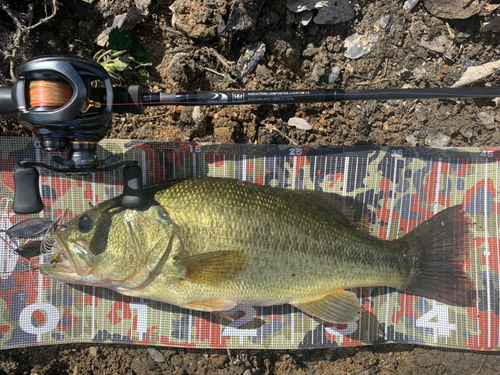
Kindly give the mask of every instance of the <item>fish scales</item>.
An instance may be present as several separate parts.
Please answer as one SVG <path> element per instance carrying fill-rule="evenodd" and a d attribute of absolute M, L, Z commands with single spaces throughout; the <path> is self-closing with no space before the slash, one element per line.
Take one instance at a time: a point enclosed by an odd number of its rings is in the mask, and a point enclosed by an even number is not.
<path fill-rule="evenodd" d="M 374 238 L 367 236 L 353 228 L 346 227 L 344 222 L 335 217 L 336 213 L 331 211 L 331 217 L 326 217 L 322 212 L 283 190 L 271 189 L 235 181 L 215 180 L 208 179 L 201 181 L 190 180 L 154 194 L 155 198 L 167 211 L 172 218 L 183 230 L 183 242 L 188 252 L 196 254 L 219 250 L 233 250 L 245 252 L 246 268 L 237 279 L 230 281 L 224 285 L 225 295 L 230 299 L 246 298 L 261 302 L 273 301 L 279 303 L 291 302 L 309 295 L 328 294 L 334 289 L 382 285 L 401 286 L 402 280 L 398 270 L 407 264 L 402 253 Z M 179 296 L 188 299 L 220 295 L 220 286 L 203 285 L 189 291 L 187 296 L 185 287 L 179 287 Z"/>
<path fill-rule="evenodd" d="M 458 306 L 472 306 L 476 298 L 472 280 L 463 270 L 464 255 L 467 251 L 468 225 L 461 206 L 451 207 L 437 214 L 400 239 L 391 241 L 382 240 L 369 235 L 354 225 L 342 214 L 338 204 L 343 198 L 335 195 L 311 191 L 294 191 L 221 178 L 198 178 L 170 181 L 146 189 L 147 203 L 137 208 L 122 207 L 119 198 L 102 203 L 88 210 L 57 230 L 52 263 L 41 267 L 43 274 L 63 281 L 111 288 L 127 295 L 148 298 L 201 311 L 228 311 L 237 304 L 264 305 L 291 304 L 305 312 L 328 321 L 346 323 L 360 319 L 361 306 L 355 294 L 345 290 L 356 287 L 389 286 Z"/>

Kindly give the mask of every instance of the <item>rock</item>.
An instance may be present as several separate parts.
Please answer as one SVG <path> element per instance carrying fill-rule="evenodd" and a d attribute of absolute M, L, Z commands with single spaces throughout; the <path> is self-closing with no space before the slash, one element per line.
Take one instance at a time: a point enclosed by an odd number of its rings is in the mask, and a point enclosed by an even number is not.
<path fill-rule="evenodd" d="M 409 12 L 411 12 L 415 7 L 418 4 L 419 0 L 408 0 L 404 3 L 403 8 L 403 9 Z"/>
<path fill-rule="evenodd" d="M 430 134 L 425 137 L 425 143 L 427 146 L 436 147 L 448 147 L 451 142 L 451 137 L 447 135 L 445 135 L 439 132 L 436 133 L 432 135 Z"/>
<path fill-rule="evenodd" d="M 136 7 L 132 7 L 127 13 L 121 14 L 116 16 L 113 21 L 112 25 L 104 30 L 97 38 L 96 42 L 99 46 L 104 47 L 108 40 L 108 36 L 112 29 L 116 28 L 127 31 L 133 29 L 138 23 L 142 21 L 147 13 L 143 13 L 140 9 Z"/>
<path fill-rule="evenodd" d="M 266 45 L 262 42 L 258 42 L 248 46 L 238 60 L 236 67 L 236 73 L 237 79 L 240 79 L 246 75 L 252 72 L 257 66 L 260 60 L 264 58 L 266 50 Z"/>
<path fill-rule="evenodd" d="M 414 111 L 418 120 L 422 122 L 426 121 L 427 119 L 427 115 L 428 111 L 426 107 L 421 103 L 417 103 L 415 107 Z"/>
<path fill-rule="evenodd" d="M 313 21 L 317 24 L 335 24 L 350 21 L 356 14 L 349 1 L 350 0 L 287 0 L 287 8 L 293 12 L 297 12 L 311 11 L 316 9 L 319 11 Z"/>
<path fill-rule="evenodd" d="M 406 139 L 406 140 L 410 146 L 414 147 L 416 146 L 418 142 L 416 138 L 412 133 L 411 135 L 409 135 Z"/>
<path fill-rule="evenodd" d="M 151 3 L 151 0 L 134 0 L 135 5 L 141 12 L 145 16 L 149 14 L 148 6 L 149 7 Z"/>
<path fill-rule="evenodd" d="M 307 57 L 312 57 L 319 53 L 320 49 L 321 48 L 316 48 L 313 43 L 311 43 L 307 45 L 305 50 L 302 52 L 302 56 Z"/>
<path fill-rule="evenodd" d="M 367 100 L 365 105 L 363 106 L 362 106 L 360 114 L 362 116 L 368 115 L 371 113 L 375 112 L 376 108 L 377 101 L 375 100 Z"/>
<path fill-rule="evenodd" d="M 351 59 L 357 59 L 372 52 L 375 46 L 379 41 L 379 37 L 371 34 L 367 35 L 360 35 L 356 33 L 345 39 L 344 46 L 344 56 Z"/>
<path fill-rule="evenodd" d="M 488 20 L 483 22 L 483 23 L 480 30 L 483 34 L 484 33 L 491 31 L 492 33 L 496 33 L 500 32 L 500 15 L 496 15 L 494 16 Z"/>
<path fill-rule="evenodd" d="M 213 12 L 208 2 L 201 0 L 176 0 L 170 7 L 172 14 L 171 22 L 173 27 L 192 38 L 207 41 L 215 37 L 216 33 L 215 20 L 213 20 L 211 16 Z"/>
<path fill-rule="evenodd" d="M 496 126 L 495 121 L 495 113 L 493 112 L 481 112 L 477 114 L 477 116 L 480 122 L 484 125 L 487 130 L 491 130 L 495 129 Z"/>
<path fill-rule="evenodd" d="M 340 74 L 340 68 L 337 66 L 335 66 L 331 68 L 328 76 L 328 81 L 327 83 L 329 86 L 334 84 L 335 82 L 338 78 Z"/>
<path fill-rule="evenodd" d="M 379 21 L 379 24 L 382 29 L 385 30 L 390 23 L 392 19 L 392 16 L 389 14 L 385 14 L 387 15 L 382 16 Z"/>
<path fill-rule="evenodd" d="M 219 24 L 218 35 L 224 35 L 228 30 L 235 31 L 242 31 L 250 29 L 255 25 L 261 10 L 264 0 L 240 0 L 232 2 L 228 20 L 226 24 Z"/>
<path fill-rule="evenodd" d="M 201 120 L 202 118 L 201 107 L 199 106 L 195 106 L 193 107 L 192 118 L 194 122 L 196 122 Z"/>
<path fill-rule="evenodd" d="M 423 78 L 427 73 L 426 69 L 422 66 L 418 66 L 414 68 L 412 72 L 413 76 L 417 78 Z"/>
<path fill-rule="evenodd" d="M 312 70 L 310 78 L 313 82 L 318 84 L 321 81 L 325 74 L 326 70 L 327 69 L 323 68 L 320 64 L 315 64 Z"/>
<path fill-rule="evenodd" d="M 165 362 L 165 358 L 163 354 L 161 352 L 154 348 L 150 347 L 148 347 L 147 350 L 155 362 L 160 363 L 161 363 Z"/>
<path fill-rule="evenodd" d="M 490 139 L 490 142 L 495 145 L 500 145 L 500 130 L 499 132 L 497 129 Z"/>
<path fill-rule="evenodd" d="M 500 60 L 496 60 L 479 66 L 469 66 L 464 73 L 460 79 L 451 86 L 452 88 L 459 87 L 467 86 L 479 81 L 487 77 L 500 71 Z"/>
<path fill-rule="evenodd" d="M 305 131 L 312 130 L 313 127 L 305 120 L 297 117 L 293 117 L 288 120 L 288 125 L 294 127 L 299 130 Z"/>
<path fill-rule="evenodd" d="M 488 15 L 500 6 L 497 4 L 490 4 L 477 0 L 424 0 L 424 6 L 430 13 L 437 17 L 444 19 L 466 19 L 478 14 L 485 16 Z"/>
<path fill-rule="evenodd" d="M 378 367 L 377 366 L 373 366 L 363 370 L 350 373 L 347 375 L 374 375 L 378 373 L 379 371 Z"/>
<path fill-rule="evenodd" d="M 474 61 L 470 60 L 467 56 L 464 56 L 462 59 L 462 72 L 464 72 L 470 67 L 476 66 L 477 65 Z"/>
<path fill-rule="evenodd" d="M 308 10 L 301 13 L 301 18 L 300 23 L 305 26 L 306 26 L 309 24 L 313 17 L 313 11 L 309 10 Z"/>
<path fill-rule="evenodd" d="M 90 347 L 89 348 L 89 354 L 92 356 L 97 356 L 97 351 L 98 351 L 97 347 L 93 346 L 92 346 Z"/>
<path fill-rule="evenodd" d="M 443 35 L 434 36 L 424 35 L 416 42 L 421 46 L 431 51 L 440 53 L 444 53 L 452 47 L 453 43 L 450 39 Z"/>

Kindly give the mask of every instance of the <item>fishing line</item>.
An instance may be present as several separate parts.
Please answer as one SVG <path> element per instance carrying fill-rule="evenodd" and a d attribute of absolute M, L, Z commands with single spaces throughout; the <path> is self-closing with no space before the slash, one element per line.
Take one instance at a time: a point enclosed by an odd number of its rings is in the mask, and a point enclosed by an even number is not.
<path fill-rule="evenodd" d="M 67 82 L 55 81 L 38 80 L 36 81 L 31 81 L 29 85 L 29 97 L 30 99 L 29 103 L 31 108 L 58 108 L 63 106 L 69 102 L 72 97 L 73 93 L 71 86 Z"/>
<path fill-rule="evenodd" d="M 355 90 L 330 89 L 318 90 L 259 91 L 205 91 L 166 93 L 162 92 L 141 94 L 138 101 L 132 104 L 143 106 L 177 105 L 188 106 L 272 104 L 290 104 L 328 102 L 355 100 L 396 100 L 419 99 L 476 98 L 491 98 L 500 97 L 500 88 L 494 87 L 466 87 L 462 88 L 399 89 L 377 89 Z M 73 93 L 71 86 L 67 82 L 38 80 L 29 83 L 30 104 L 31 108 L 58 108 L 63 106 L 71 100 Z M 120 102 L 106 103 L 105 97 L 99 89 L 95 89 L 100 94 L 93 98 L 86 98 L 86 106 L 82 107 L 82 112 L 86 112 L 90 108 L 100 108 L 109 105 L 114 107 L 131 106 L 131 102 Z"/>

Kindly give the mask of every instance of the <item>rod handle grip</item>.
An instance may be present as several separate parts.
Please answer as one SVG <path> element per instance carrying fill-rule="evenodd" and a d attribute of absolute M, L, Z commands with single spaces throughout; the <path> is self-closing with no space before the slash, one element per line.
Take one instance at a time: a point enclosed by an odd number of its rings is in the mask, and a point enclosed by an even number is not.
<path fill-rule="evenodd" d="M 33 214 L 42 211 L 44 207 L 40 194 L 39 183 L 39 174 L 36 168 L 32 167 L 19 167 L 14 172 L 14 185 L 15 183 L 14 199 L 12 207 L 14 213 L 22 215 L 23 214 Z"/>

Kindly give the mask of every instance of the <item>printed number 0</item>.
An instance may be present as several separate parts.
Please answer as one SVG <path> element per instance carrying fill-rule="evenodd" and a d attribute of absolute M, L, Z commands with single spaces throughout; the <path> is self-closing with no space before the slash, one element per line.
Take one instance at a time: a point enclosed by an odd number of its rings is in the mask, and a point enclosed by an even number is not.
<path fill-rule="evenodd" d="M 239 311 L 244 311 L 245 315 L 234 321 L 229 324 L 222 332 L 222 336 L 257 336 L 257 329 L 240 329 L 243 325 L 255 319 L 256 315 L 256 310 L 252 306 L 244 305 L 239 305 L 225 312 L 230 315 Z"/>
<path fill-rule="evenodd" d="M 60 318 L 59 312 L 56 307 L 51 304 L 41 303 L 34 303 L 36 304 L 29 305 L 22 310 L 19 319 L 19 324 L 22 330 L 28 333 L 37 335 L 37 341 L 40 341 L 41 335 L 47 333 L 51 332 L 55 328 L 56 328 Z M 33 325 L 32 320 L 32 314 L 37 310 L 45 312 L 45 317 L 46 319 L 45 324 L 39 327 Z"/>

